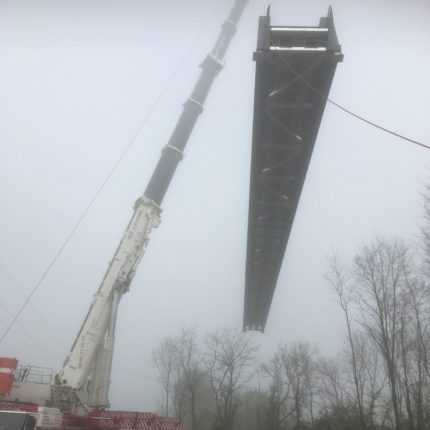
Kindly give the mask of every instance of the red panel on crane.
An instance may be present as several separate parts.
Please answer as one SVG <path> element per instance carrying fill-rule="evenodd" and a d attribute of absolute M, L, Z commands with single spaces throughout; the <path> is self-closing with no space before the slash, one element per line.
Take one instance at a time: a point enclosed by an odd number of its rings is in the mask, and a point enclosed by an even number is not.
<path fill-rule="evenodd" d="M 33 413 L 38 411 L 39 405 L 31 403 L 5 402 L 0 402 L 0 410 L 7 411 L 16 411 L 31 412 Z"/>
<path fill-rule="evenodd" d="M 0 396 L 5 396 L 9 395 L 12 387 L 13 381 L 13 376 L 14 375 L 1 372 L 0 373 Z"/>
<path fill-rule="evenodd" d="M 0 357 L 0 369 L 4 369 L 2 368 L 9 369 L 16 369 L 18 364 L 18 360 L 15 358 L 4 357 Z"/>
<path fill-rule="evenodd" d="M 0 396 L 5 396 L 9 395 L 11 390 L 14 378 L 13 371 L 17 368 L 18 360 L 14 358 L 0 357 Z"/>

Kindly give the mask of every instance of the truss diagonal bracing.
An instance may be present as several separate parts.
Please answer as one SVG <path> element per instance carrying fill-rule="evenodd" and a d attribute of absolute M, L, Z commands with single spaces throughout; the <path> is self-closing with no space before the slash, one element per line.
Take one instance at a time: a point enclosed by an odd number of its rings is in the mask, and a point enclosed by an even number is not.
<path fill-rule="evenodd" d="M 319 27 L 283 27 L 270 25 L 270 15 L 260 17 L 257 50 L 254 54 L 256 70 L 254 114 L 247 249 L 244 317 L 244 330 L 264 330 L 285 251 L 321 120 L 337 63 L 343 58 L 334 27 L 331 8 L 327 17 L 321 17 Z"/>

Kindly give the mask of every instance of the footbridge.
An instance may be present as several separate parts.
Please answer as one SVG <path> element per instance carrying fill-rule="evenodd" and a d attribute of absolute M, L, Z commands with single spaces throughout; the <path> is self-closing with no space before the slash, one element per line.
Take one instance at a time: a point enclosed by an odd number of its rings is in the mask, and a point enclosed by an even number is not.
<path fill-rule="evenodd" d="M 260 17 L 258 35 L 257 49 L 254 55 L 256 66 L 254 110 L 248 225 L 243 329 L 264 331 L 280 270 L 324 110 L 337 64 L 343 57 L 334 26 L 332 10 L 330 8 L 327 17 L 321 18 L 318 26 L 311 27 L 271 26 L 269 10 L 266 16 Z"/>

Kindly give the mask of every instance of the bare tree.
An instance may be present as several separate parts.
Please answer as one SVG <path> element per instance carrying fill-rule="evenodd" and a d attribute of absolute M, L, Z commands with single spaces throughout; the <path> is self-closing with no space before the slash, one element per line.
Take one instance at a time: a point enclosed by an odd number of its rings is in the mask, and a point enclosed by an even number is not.
<path fill-rule="evenodd" d="M 420 430 L 426 428 L 426 402 L 428 398 L 429 375 L 428 360 L 428 351 L 430 338 L 429 321 L 430 316 L 429 307 L 429 292 L 427 287 L 419 276 L 408 276 L 406 280 L 406 288 L 402 297 L 400 319 L 400 326 L 398 340 L 400 354 L 401 370 L 400 381 L 410 428 Z"/>
<path fill-rule="evenodd" d="M 335 293 L 339 304 L 344 314 L 346 323 L 348 344 L 351 359 L 350 361 L 355 391 L 355 402 L 357 406 L 359 422 L 361 430 L 365 430 L 365 418 L 363 400 L 363 363 L 359 361 L 359 355 L 356 349 L 357 342 L 354 343 L 351 310 L 351 306 L 353 303 L 353 295 L 354 291 L 351 282 L 351 275 L 344 263 L 342 263 L 337 255 L 333 254 L 328 263 L 328 270 L 326 277 L 332 289 Z"/>
<path fill-rule="evenodd" d="M 341 360 L 338 358 L 320 358 L 317 363 L 319 376 L 318 385 L 322 409 L 328 409 L 342 407 L 345 403 L 345 392 L 343 376 L 341 369 Z"/>
<path fill-rule="evenodd" d="M 401 430 L 402 426 L 401 398 L 401 392 L 399 388 L 399 353 L 396 339 L 399 332 L 400 310 L 400 297 L 405 288 L 407 273 L 405 269 L 410 263 L 408 248 L 404 243 L 397 241 L 391 242 L 377 238 L 370 246 L 365 247 L 361 253 L 355 258 L 355 272 L 357 292 L 362 313 L 362 325 L 370 337 L 378 347 L 382 355 L 387 375 L 390 390 L 395 426 L 396 430 Z"/>
<path fill-rule="evenodd" d="M 235 430 L 267 430 L 265 417 L 266 417 L 268 397 L 266 393 L 259 388 L 257 389 L 242 390 L 239 394 L 240 402 L 234 426 Z"/>
<path fill-rule="evenodd" d="M 376 416 L 387 387 L 387 378 L 383 368 L 382 362 L 378 347 L 373 343 L 368 341 L 366 334 L 360 331 L 360 341 L 361 347 L 359 350 L 360 360 L 364 365 L 365 372 L 364 393 L 365 424 L 368 428 L 372 428 L 375 424 L 375 416 Z"/>
<path fill-rule="evenodd" d="M 430 183 L 425 188 L 423 195 L 423 222 L 421 225 L 421 238 L 420 242 L 422 254 L 424 272 L 428 279 L 430 276 Z"/>
<path fill-rule="evenodd" d="M 307 410 L 309 414 L 309 421 L 313 426 L 314 416 L 315 388 L 317 383 L 316 372 L 316 349 L 307 343 L 299 342 L 288 346 L 280 346 L 280 354 L 285 378 L 290 387 L 292 405 L 292 409 L 295 419 L 295 426 L 296 430 L 300 430 L 303 426 L 304 422 L 304 411 Z"/>
<path fill-rule="evenodd" d="M 175 341 L 171 336 L 164 339 L 152 353 L 151 360 L 157 369 L 158 373 L 158 380 L 162 388 L 163 392 L 164 413 L 167 418 L 169 415 L 169 402 L 172 396 L 172 390 L 175 380 L 177 380 L 179 372 Z"/>
<path fill-rule="evenodd" d="M 182 330 L 181 335 L 176 338 L 174 343 L 175 347 L 175 354 L 179 369 L 179 375 L 176 387 L 176 394 L 178 405 L 181 405 L 183 418 L 184 403 L 188 402 L 191 419 L 190 420 L 190 430 L 196 430 L 198 427 L 198 414 L 197 405 L 199 393 L 204 379 L 204 373 L 201 366 L 202 362 L 202 358 L 200 348 L 198 342 L 198 336 L 197 331 L 193 326 Z"/>
<path fill-rule="evenodd" d="M 216 410 L 215 429 L 224 430 L 232 430 L 234 425 L 235 417 L 240 403 L 238 394 L 252 378 L 254 374 L 250 372 L 251 366 L 255 363 L 257 348 L 249 334 L 238 331 L 239 330 L 225 328 L 208 334 L 205 340 L 205 349 L 204 358 L 206 369 L 208 373 L 215 398 Z"/>
<path fill-rule="evenodd" d="M 281 356 L 281 347 L 279 347 L 272 358 L 266 363 L 261 366 L 262 374 L 269 382 L 267 414 L 267 430 L 280 430 L 287 419 L 291 416 L 291 412 L 288 407 L 288 401 L 290 397 L 290 385 L 283 375 L 283 364 Z"/>
<path fill-rule="evenodd" d="M 181 376 L 182 374 L 179 367 L 178 372 L 175 376 L 175 379 L 173 383 L 172 394 L 172 401 L 174 408 L 175 416 L 184 422 L 186 417 L 187 407 L 187 403 L 188 395 L 187 388 Z"/>

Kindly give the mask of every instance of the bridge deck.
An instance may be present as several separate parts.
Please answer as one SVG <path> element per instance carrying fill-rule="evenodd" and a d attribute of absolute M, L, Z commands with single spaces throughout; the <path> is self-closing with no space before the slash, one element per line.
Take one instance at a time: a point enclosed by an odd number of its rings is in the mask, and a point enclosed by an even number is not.
<path fill-rule="evenodd" d="M 256 69 L 252 152 L 247 247 L 244 316 L 244 330 L 264 330 L 288 240 L 325 106 L 337 63 L 343 58 L 334 27 L 331 8 L 327 17 L 321 17 L 319 27 L 290 27 L 270 26 L 270 16 L 260 17 L 257 50 L 254 54 Z"/>

